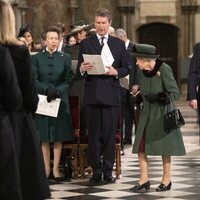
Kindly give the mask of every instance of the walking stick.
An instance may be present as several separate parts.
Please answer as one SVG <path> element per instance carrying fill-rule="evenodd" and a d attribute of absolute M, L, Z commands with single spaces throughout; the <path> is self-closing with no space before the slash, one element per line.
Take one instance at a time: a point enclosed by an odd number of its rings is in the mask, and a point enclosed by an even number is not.
<path fill-rule="evenodd" d="M 142 103 L 142 98 L 140 94 L 139 93 L 139 92 L 135 94 L 134 94 L 131 92 L 130 91 L 131 96 L 130 94 L 130 99 L 131 107 L 133 112 L 133 116 L 135 125 L 135 132 L 138 125 L 139 118 L 140 106 L 141 101 Z"/>

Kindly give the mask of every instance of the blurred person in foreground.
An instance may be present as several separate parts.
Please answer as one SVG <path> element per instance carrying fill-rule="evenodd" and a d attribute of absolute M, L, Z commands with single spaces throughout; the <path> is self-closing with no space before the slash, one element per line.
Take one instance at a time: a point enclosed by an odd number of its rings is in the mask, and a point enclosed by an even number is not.
<path fill-rule="evenodd" d="M 10 4 L 2 0 L 0 0 L 0 42 L 8 48 L 12 58 L 14 65 L 17 77 L 20 90 L 22 94 L 22 104 L 17 111 L 10 114 L 10 117 L 15 135 L 15 142 L 18 166 L 19 170 L 21 191 L 22 195 L 22 199 L 36 200 L 40 200 L 48 198 L 50 194 L 48 183 L 45 174 L 43 161 L 39 141 L 37 137 L 35 127 L 33 121 L 33 117 L 37 108 L 38 101 L 38 97 L 36 89 L 32 71 L 30 55 L 27 46 L 21 45 L 21 41 L 17 40 L 15 36 L 15 18 L 14 13 Z"/>
<path fill-rule="evenodd" d="M 73 130 L 70 112 L 69 102 L 68 97 L 69 93 L 69 89 L 72 83 L 73 74 L 71 67 L 71 59 L 69 55 L 62 52 L 58 52 L 57 48 L 59 43 L 60 31 L 58 27 L 54 26 L 48 26 L 45 31 L 45 39 L 46 47 L 44 51 L 39 53 L 32 56 L 32 62 L 34 69 L 36 86 L 39 94 L 47 96 L 47 102 L 51 102 L 58 98 L 62 99 L 61 100 L 57 118 L 44 115 L 36 114 L 35 118 L 35 122 L 37 130 L 39 134 L 44 161 L 45 165 L 46 175 L 50 179 L 51 165 L 51 157 L 50 152 L 51 144 L 53 144 L 53 168 L 52 172 L 53 178 L 56 183 L 62 183 L 63 179 L 60 174 L 59 167 L 60 160 L 62 149 L 62 142 L 69 141 L 73 139 Z"/>
<path fill-rule="evenodd" d="M 140 93 L 143 99 L 143 103 L 135 136 L 132 153 L 138 153 L 138 157 L 140 169 L 140 179 L 131 190 L 133 192 L 144 192 L 150 190 L 150 183 L 148 175 L 148 164 L 147 155 L 161 156 L 162 158 L 163 173 L 160 185 L 156 188 L 156 192 L 160 192 L 170 190 L 172 185 L 171 174 L 171 156 L 180 156 L 186 154 L 180 127 L 168 133 L 164 129 L 164 115 L 166 112 L 166 107 L 170 102 L 170 98 L 174 100 L 178 99 L 180 93 L 172 72 L 170 66 L 158 59 L 159 55 L 157 54 L 155 46 L 147 44 L 135 44 L 135 49 L 133 54 L 136 58 L 136 64 L 141 71 L 140 82 Z"/>
<path fill-rule="evenodd" d="M 12 112 L 14 112 L 21 106 L 22 100 L 21 93 L 18 86 L 17 80 L 13 63 L 8 49 L 2 46 L 0 41 L 0 64 L 1 62 L 0 69 L 0 89 L 1 87 L 0 94 L 0 156 L 1 160 L 0 165 L 0 196 L 2 200 L 13 199 L 18 200 L 22 200 L 20 182 L 18 166 L 18 162 L 15 145 L 14 130 L 12 129 L 12 125 L 9 116 Z M 0 37 L 1 39 L 1 34 Z"/>
<path fill-rule="evenodd" d="M 81 78 L 85 78 L 84 97 L 84 103 L 87 107 L 88 129 L 88 139 L 89 161 L 93 170 L 93 175 L 89 183 L 96 184 L 102 181 L 102 176 L 103 174 L 104 183 L 114 183 L 115 179 L 112 175 L 113 166 L 115 158 L 115 136 L 119 119 L 120 101 L 120 89 L 119 78 L 127 75 L 129 71 L 128 67 L 129 63 L 129 59 L 128 52 L 126 51 L 124 42 L 117 38 L 109 35 L 108 32 L 111 22 L 111 13 L 106 9 L 103 8 L 96 11 L 94 22 L 96 30 L 96 34 L 92 35 L 81 41 L 80 46 L 80 51 L 77 69 L 77 75 Z M 93 66 L 91 63 L 83 61 L 83 54 L 96 54 L 101 55 L 102 46 L 107 44 L 110 50 L 114 59 L 112 66 L 106 66 L 107 70 L 104 74 L 91 75 L 87 73 Z M 102 154 L 102 160 L 100 159 Z"/>

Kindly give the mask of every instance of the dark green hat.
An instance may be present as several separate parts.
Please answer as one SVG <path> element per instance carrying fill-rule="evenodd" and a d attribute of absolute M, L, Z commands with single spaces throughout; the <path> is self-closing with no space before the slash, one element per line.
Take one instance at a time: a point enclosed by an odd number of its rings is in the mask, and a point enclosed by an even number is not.
<path fill-rule="evenodd" d="M 147 58 L 159 58 L 157 57 L 161 56 L 156 53 L 156 47 L 152 45 L 146 44 L 135 44 L 135 46 L 132 54 L 134 54 L 132 55 L 136 57 Z"/>

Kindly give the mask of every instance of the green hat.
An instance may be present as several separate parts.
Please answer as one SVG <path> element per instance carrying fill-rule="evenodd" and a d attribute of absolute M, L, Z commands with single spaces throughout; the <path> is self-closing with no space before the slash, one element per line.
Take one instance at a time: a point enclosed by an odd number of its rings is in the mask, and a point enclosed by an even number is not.
<path fill-rule="evenodd" d="M 135 46 L 134 50 L 132 54 L 134 54 L 132 55 L 136 57 L 147 58 L 159 58 L 157 57 L 161 56 L 156 53 L 156 47 L 152 45 L 146 44 L 135 44 Z"/>

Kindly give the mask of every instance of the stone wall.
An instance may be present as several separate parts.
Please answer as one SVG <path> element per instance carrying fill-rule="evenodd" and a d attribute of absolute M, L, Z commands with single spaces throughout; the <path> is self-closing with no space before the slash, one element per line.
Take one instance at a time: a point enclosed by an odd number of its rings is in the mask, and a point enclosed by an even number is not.
<path fill-rule="evenodd" d="M 71 13 L 69 9 L 68 8 L 69 4 L 69 0 L 26 0 L 28 7 L 26 11 L 26 23 L 31 23 L 33 26 L 33 32 L 36 40 L 39 40 L 41 33 L 46 26 L 59 22 L 61 22 L 65 24 L 66 29 L 68 29 L 68 31 L 71 24 Z"/>
<path fill-rule="evenodd" d="M 58 22 L 64 23 L 66 28 L 66 32 L 70 32 L 70 25 L 77 21 L 82 20 L 87 24 L 93 23 L 94 19 L 95 11 L 99 8 L 104 7 L 110 10 L 114 20 L 112 25 L 117 28 L 120 27 L 121 22 L 120 19 L 119 10 L 117 6 L 118 1 L 114 0 L 99 1 L 95 0 L 39 0 L 18 0 L 22 3 L 22 2 L 26 4 L 25 12 L 25 22 L 32 24 L 35 40 L 39 40 L 41 33 L 45 26 Z M 73 1 L 78 6 L 73 9 L 71 7 Z M 74 11 L 74 17 L 72 16 Z"/>
<path fill-rule="evenodd" d="M 137 42 L 139 37 L 138 32 L 139 27 L 151 23 L 157 23 L 159 22 L 174 25 L 180 30 L 179 47 L 179 57 L 184 57 L 191 53 L 193 46 L 199 39 L 199 32 L 200 26 L 198 22 L 200 17 L 199 13 L 198 16 L 200 0 L 186 0 L 182 1 L 178 0 L 108 0 L 11 0 L 16 2 L 17 6 L 15 6 L 18 11 L 17 23 L 18 23 L 17 27 L 19 27 L 20 22 L 31 23 L 33 26 L 33 32 L 36 40 L 39 40 L 42 31 L 44 27 L 50 24 L 58 22 L 64 23 L 67 31 L 70 31 L 70 25 L 77 21 L 82 20 L 87 24 L 93 22 L 95 12 L 98 8 L 103 7 L 109 9 L 113 17 L 112 26 L 116 28 L 123 28 L 127 31 L 129 39 Z M 189 5 L 193 2 L 198 2 L 198 6 Z M 180 6 L 181 2 L 185 2 L 185 5 Z M 198 9 L 196 14 L 196 9 Z M 26 4 L 26 6 L 22 5 Z M 21 12 L 21 16 L 19 16 Z"/>

